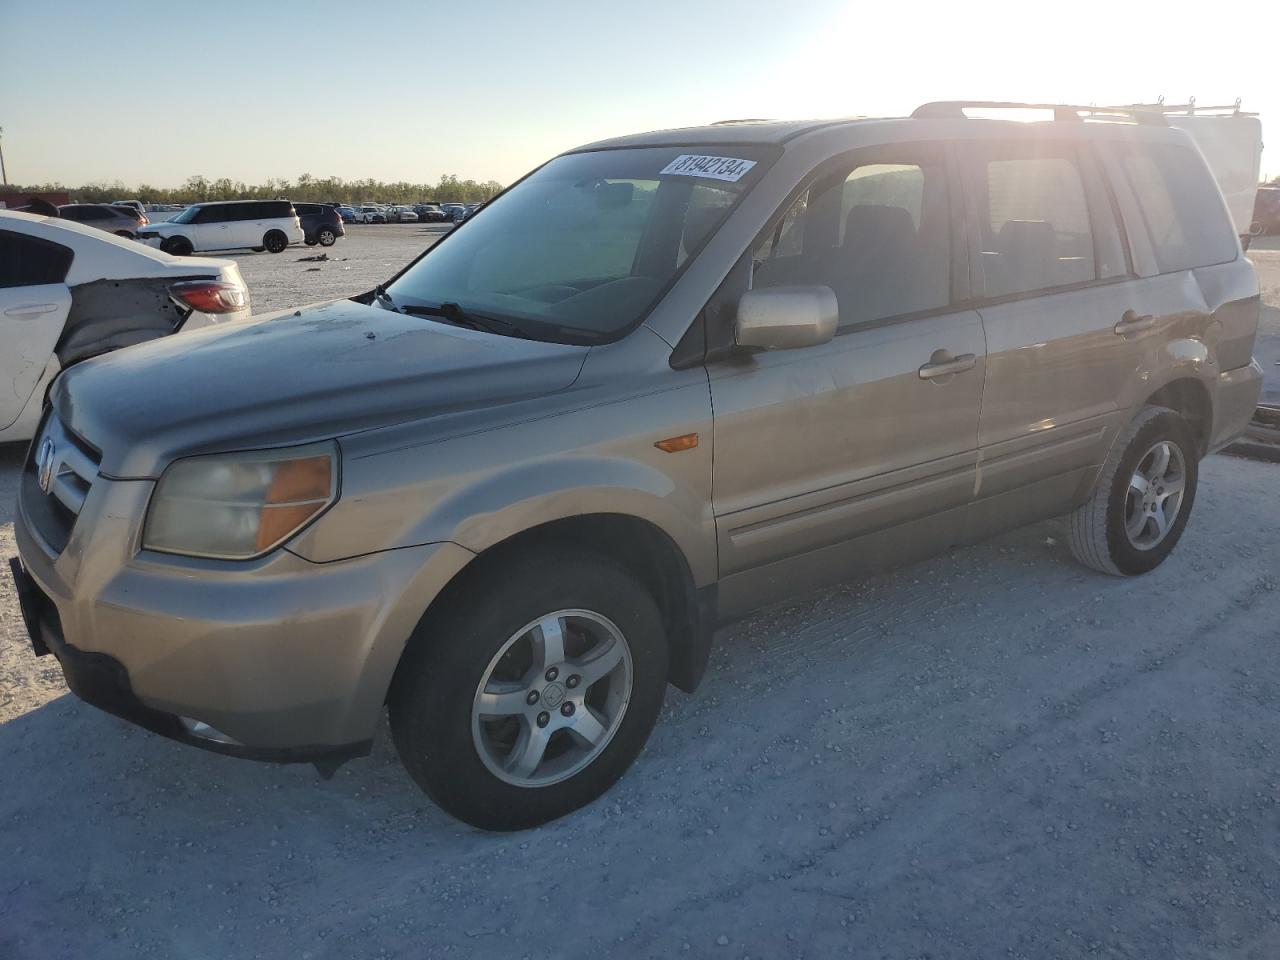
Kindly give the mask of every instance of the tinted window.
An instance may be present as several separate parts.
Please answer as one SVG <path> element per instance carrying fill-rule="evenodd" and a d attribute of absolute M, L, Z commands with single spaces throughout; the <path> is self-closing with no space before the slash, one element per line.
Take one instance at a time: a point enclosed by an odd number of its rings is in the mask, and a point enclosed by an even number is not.
<path fill-rule="evenodd" d="M 1133 145 L 1121 147 L 1123 169 L 1136 196 L 1153 248 L 1159 270 L 1164 273 L 1230 261 L 1236 258 L 1237 240 L 1224 211 L 1217 186 L 1201 159 L 1190 149 L 1175 145 Z"/>
<path fill-rule="evenodd" d="M 324 212 L 324 208 L 319 205 L 302 203 L 303 204 L 294 204 L 295 211 L 299 216 L 317 214 Z"/>
<path fill-rule="evenodd" d="M 208 205 L 197 209 L 190 222 L 205 224 L 224 222 L 230 218 L 230 212 L 227 205 Z"/>
<path fill-rule="evenodd" d="M 818 180 L 793 203 L 771 233 L 754 250 L 753 288 L 786 285 L 823 285 L 831 288 L 838 298 L 841 324 L 855 323 L 946 307 L 950 299 L 951 253 L 948 177 L 943 157 L 908 149 L 886 162 L 866 163 Z"/>
<path fill-rule="evenodd" d="M 75 206 L 63 206 L 59 208 L 59 217 L 79 222 L 86 219 L 86 213 L 83 207 Z"/>
<path fill-rule="evenodd" d="M 73 258 L 73 252 L 67 247 L 42 239 L 8 231 L 0 230 L 0 288 L 11 288 L 64 282 Z"/>
<path fill-rule="evenodd" d="M 270 219 L 286 217 L 291 217 L 295 214 L 292 205 L 289 201 L 261 201 L 250 204 L 253 208 L 251 219 Z"/>
<path fill-rule="evenodd" d="M 987 296 L 997 297 L 1091 281 L 1097 278 L 1092 229 L 1084 180 L 1075 151 L 1020 144 L 974 144 L 968 179 L 978 207 L 982 246 L 982 260 Z"/>

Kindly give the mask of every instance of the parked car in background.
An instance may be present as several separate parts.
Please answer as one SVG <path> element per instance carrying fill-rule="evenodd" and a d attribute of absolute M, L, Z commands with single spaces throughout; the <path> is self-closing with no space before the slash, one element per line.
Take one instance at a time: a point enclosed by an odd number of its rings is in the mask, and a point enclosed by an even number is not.
<path fill-rule="evenodd" d="M 126 346 L 218 322 L 248 318 L 250 311 L 249 295 L 234 262 L 203 258 L 177 259 L 137 243 L 105 234 L 84 224 L 0 210 L 0 380 L 0 443 L 30 439 L 36 429 L 49 384 L 61 370 L 82 360 Z M 51 479 L 62 496 L 61 474 Z"/>
<path fill-rule="evenodd" d="M 1257 190 L 1251 226 L 1252 236 L 1261 236 L 1267 234 L 1280 234 L 1280 183 L 1259 186 Z"/>
<path fill-rule="evenodd" d="M 144 217 L 148 211 L 146 206 L 141 200 L 118 200 L 112 202 L 111 206 L 127 206 L 132 208 Z"/>
<path fill-rule="evenodd" d="M 358 212 L 352 207 L 345 205 L 341 205 L 335 208 L 344 223 L 352 223 L 357 222 Z"/>
<path fill-rule="evenodd" d="M 443 222 L 449 218 L 444 211 L 439 205 L 432 203 L 421 203 L 414 206 L 414 210 L 417 214 L 420 221 L 425 222 Z"/>
<path fill-rule="evenodd" d="M 357 222 L 365 224 L 380 223 L 387 223 L 386 215 L 382 208 L 373 204 L 365 204 L 360 207 L 357 217 Z"/>
<path fill-rule="evenodd" d="M 140 229 L 150 223 L 146 215 L 127 205 L 121 205 L 80 203 L 63 205 L 58 208 L 60 218 L 80 223 L 124 237 L 133 238 L 137 236 Z"/>
<path fill-rule="evenodd" d="M 460 222 L 465 219 L 466 213 L 465 205 L 453 202 L 441 204 L 442 209 L 446 213 L 448 220 L 455 222 Z"/>
<path fill-rule="evenodd" d="M 392 206 L 388 213 L 388 220 L 391 222 L 401 223 L 408 222 L 417 222 L 419 218 L 418 215 L 411 207 L 403 205 Z"/>
<path fill-rule="evenodd" d="M 304 234 L 304 241 L 308 245 L 332 246 L 339 237 L 345 236 L 343 221 L 337 207 L 327 204 L 305 203 L 295 203 L 294 207 Z"/>
<path fill-rule="evenodd" d="M 192 205 L 168 221 L 153 224 L 139 231 L 139 238 L 167 253 L 180 256 L 200 251 L 248 248 L 256 251 L 283 252 L 291 243 L 304 243 L 304 233 L 293 205 L 288 200 L 211 202 Z"/>

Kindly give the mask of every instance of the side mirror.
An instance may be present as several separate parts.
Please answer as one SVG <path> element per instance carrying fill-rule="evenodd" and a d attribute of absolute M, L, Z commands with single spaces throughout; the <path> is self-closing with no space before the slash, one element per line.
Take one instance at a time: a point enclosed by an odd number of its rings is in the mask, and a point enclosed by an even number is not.
<path fill-rule="evenodd" d="M 833 339 L 838 325 L 838 302 L 832 290 L 825 286 L 780 286 L 749 290 L 739 299 L 735 329 L 735 340 L 738 346 L 768 349 L 788 349 L 820 345 Z"/>

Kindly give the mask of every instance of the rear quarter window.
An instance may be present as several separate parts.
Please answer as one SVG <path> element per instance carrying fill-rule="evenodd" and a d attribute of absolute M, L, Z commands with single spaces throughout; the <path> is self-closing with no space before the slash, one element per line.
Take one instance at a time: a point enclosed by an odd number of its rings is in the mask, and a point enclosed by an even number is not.
<path fill-rule="evenodd" d="M 1237 242 L 1215 182 L 1201 158 L 1190 148 L 1174 144 L 1129 144 L 1119 147 L 1120 165 L 1136 198 L 1161 274 L 1233 261 L 1237 254 Z"/>
<path fill-rule="evenodd" d="M 71 249 L 51 241 L 10 231 L 0 230 L 0 288 L 11 288 L 64 282 L 72 262 L 74 255 Z"/>

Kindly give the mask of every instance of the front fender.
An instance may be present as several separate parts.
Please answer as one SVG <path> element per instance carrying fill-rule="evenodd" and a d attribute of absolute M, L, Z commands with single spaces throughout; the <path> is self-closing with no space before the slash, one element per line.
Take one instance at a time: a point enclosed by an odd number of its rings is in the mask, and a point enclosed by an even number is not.
<path fill-rule="evenodd" d="M 705 375 L 689 370 L 678 387 L 591 402 L 567 393 L 551 399 L 557 408 L 533 404 L 523 408 L 525 420 L 488 430 L 440 437 L 421 425 L 340 440 L 344 454 L 341 496 L 333 508 L 289 546 L 300 555 L 319 562 L 429 543 L 452 542 L 478 553 L 531 528 L 557 520 L 589 514 L 620 514 L 649 522 L 665 533 L 683 552 L 698 587 L 716 580 L 715 529 L 711 503 L 711 411 Z M 691 433 L 701 436 L 699 446 L 671 454 L 654 447 L 659 440 Z"/>

